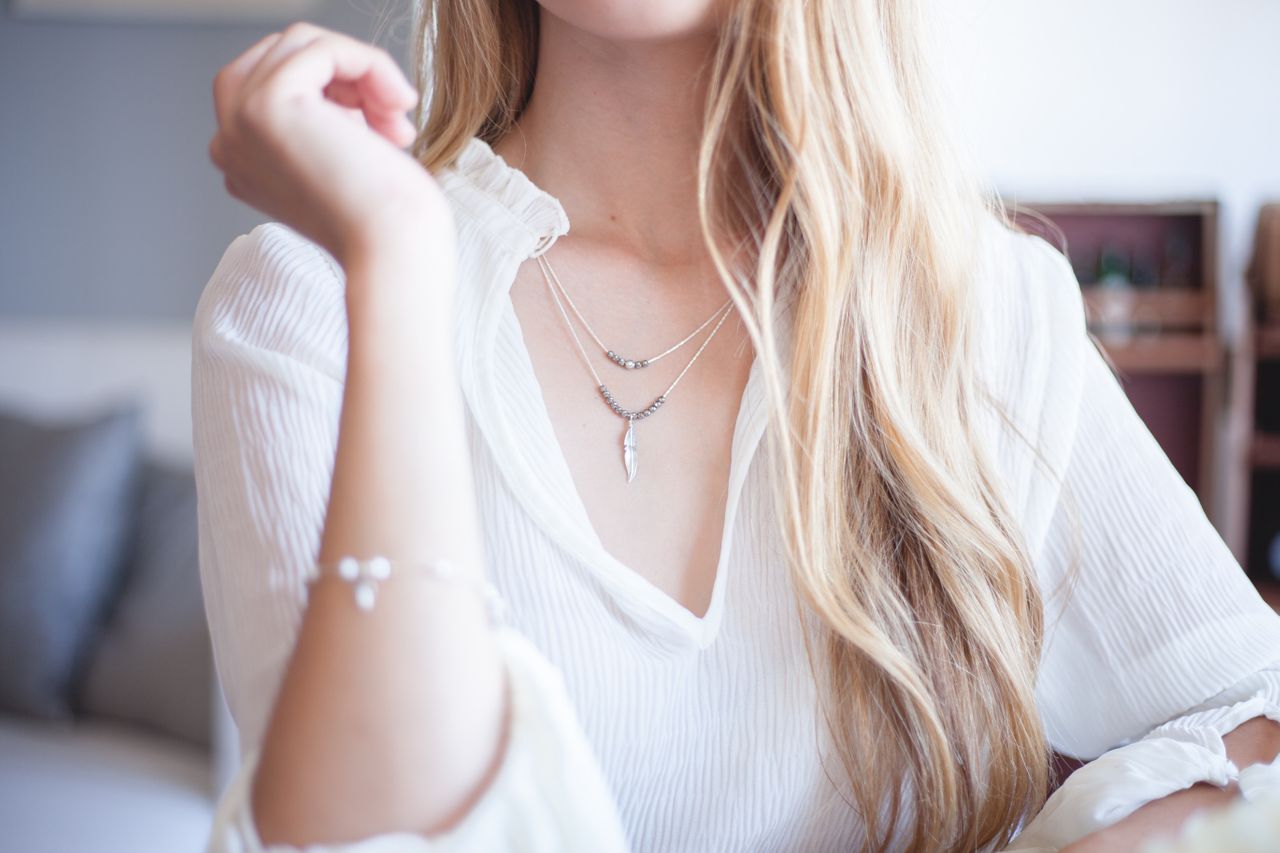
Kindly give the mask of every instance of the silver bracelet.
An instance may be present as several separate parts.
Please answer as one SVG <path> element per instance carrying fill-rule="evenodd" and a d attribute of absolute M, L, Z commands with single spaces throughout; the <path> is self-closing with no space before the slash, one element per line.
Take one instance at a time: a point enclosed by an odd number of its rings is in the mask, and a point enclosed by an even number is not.
<path fill-rule="evenodd" d="M 325 574 L 333 574 L 352 585 L 355 604 L 363 611 L 371 611 L 375 605 L 380 584 L 391 576 L 394 571 L 408 570 L 426 579 L 444 581 L 466 581 L 473 585 L 484 600 L 490 621 L 495 624 L 505 621 L 506 606 L 493 584 L 463 573 L 457 564 L 446 558 L 439 558 L 429 561 L 395 561 L 379 555 L 366 558 L 344 556 L 334 562 L 315 561 L 306 579 L 309 584 Z"/>

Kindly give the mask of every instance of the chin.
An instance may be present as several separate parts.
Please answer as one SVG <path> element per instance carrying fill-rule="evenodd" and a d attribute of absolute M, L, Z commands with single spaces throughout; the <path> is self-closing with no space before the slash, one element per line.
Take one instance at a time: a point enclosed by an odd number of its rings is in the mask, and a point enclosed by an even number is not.
<path fill-rule="evenodd" d="M 612 41 L 660 41 L 712 35 L 716 29 L 729 0 L 538 0 L 544 15 L 550 15 L 589 35 Z"/>

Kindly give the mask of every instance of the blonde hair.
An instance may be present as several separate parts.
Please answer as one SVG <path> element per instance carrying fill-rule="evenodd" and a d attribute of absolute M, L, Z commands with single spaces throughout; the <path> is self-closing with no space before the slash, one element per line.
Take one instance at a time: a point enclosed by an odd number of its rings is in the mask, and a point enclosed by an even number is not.
<path fill-rule="evenodd" d="M 813 3 L 735 0 L 710 59 L 697 191 L 703 238 L 761 358 L 769 397 L 772 472 L 791 569 L 801 602 L 821 627 L 807 639 L 830 738 L 871 849 L 965 850 L 1004 844 L 1045 799 L 1050 756 L 1032 691 L 1043 636 L 1042 602 L 1028 554 L 975 424 L 978 405 L 996 405 L 976 376 L 976 327 L 971 285 L 983 216 L 1002 215 L 938 131 L 912 0 L 831 0 Z M 536 71 L 539 11 L 533 0 L 426 0 L 416 11 L 413 63 L 419 87 L 429 96 L 414 154 L 430 170 L 447 166 L 473 134 L 493 143 L 510 130 L 530 96 Z M 784 395 L 771 307 L 788 290 L 795 297 L 788 400 Z M 734 270 L 714 236 L 746 230 L 751 237 L 753 270 Z"/>

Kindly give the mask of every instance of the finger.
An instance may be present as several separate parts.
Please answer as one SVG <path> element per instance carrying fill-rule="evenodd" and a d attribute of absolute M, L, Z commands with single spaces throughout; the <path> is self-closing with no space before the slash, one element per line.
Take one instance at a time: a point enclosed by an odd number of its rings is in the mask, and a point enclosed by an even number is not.
<path fill-rule="evenodd" d="M 213 165 L 221 171 L 225 171 L 226 165 L 221 134 L 217 132 L 212 138 L 208 147 L 208 154 Z"/>
<path fill-rule="evenodd" d="M 350 37 L 337 34 L 328 34 L 319 37 L 294 51 L 271 72 L 263 84 L 277 86 L 287 92 L 322 91 L 335 80 L 355 83 L 367 104 L 379 106 L 386 110 L 404 111 L 417 102 L 417 91 L 409 82 L 393 58 L 384 50 Z"/>
<path fill-rule="evenodd" d="M 357 111 L 365 124 L 401 148 L 416 139 L 416 128 L 411 120 L 405 115 L 403 110 L 384 110 L 367 102 L 362 91 L 354 81 L 335 80 L 326 87 L 325 94 L 331 101 L 343 107 Z"/>
<path fill-rule="evenodd" d="M 344 107 L 359 109 L 363 109 L 363 100 L 360 90 L 352 81 L 334 80 L 324 89 L 324 94 L 327 98 Z"/>
<path fill-rule="evenodd" d="M 276 40 L 255 64 L 247 75 L 242 88 L 246 91 L 252 91 L 260 86 L 293 54 L 302 47 L 331 32 L 306 22 L 296 22 L 283 29 Z"/>
<path fill-rule="evenodd" d="M 228 194 L 237 199 L 242 201 L 246 198 L 242 187 L 237 180 L 226 174 L 223 180 L 225 190 Z"/>
<path fill-rule="evenodd" d="M 213 88 L 215 114 L 220 124 L 224 124 L 229 116 L 231 107 L 238 99 L 237 95 L 247 75 L 282 35 L 278 31 L 260 39 L 220 69 L 214 77 Z"/>
<path fill-rule="evenodd" d="M 272 32 L 258 40 L 229 63 L 227 69 L 243 77 L 259 62 L 262 57 L 282 36 L 282 32 Z"/>
<path fill-rule="evenodd" d="M 344 115 L 362 125 L 368 125 L 364 112 L 361 107 L 359 92 L 348 84 L 337 81 L 325 89 L 325 96 L 332 102 L 340 108 Z"/>
<path fill-rule="evenodd" d="M 398 147 L 402 148 L 413 142 L 417 136 L 417 129 L 408 118 L 401 114 L 375 114 L 371 116 L 366 111 L 365 119 L 370 128 Z"/>
<path fill-rule="evenodd" d="M 417 105 L 419 98 L 418 90 L 406 76 L 394 58 L 383 49 L 357 42 L 360 47 L 373 47 L 375 63 L 369 72 L 351 81 L 360 92 L 367 105 L 381 107 L 390 111 L 403 112 Z"/>

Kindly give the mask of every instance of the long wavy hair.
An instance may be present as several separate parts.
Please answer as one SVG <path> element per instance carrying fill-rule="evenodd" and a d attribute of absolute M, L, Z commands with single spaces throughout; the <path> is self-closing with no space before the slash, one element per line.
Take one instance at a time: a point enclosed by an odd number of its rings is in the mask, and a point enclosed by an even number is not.
<path fill-rule="evenodd" d="M 703 239 L 756 347 L 768 388 L 772 481 L 800 606 L 818 618 L 806 639 L 825 722 L 843 779 L 833 780 L 862 818 L 868 850 L 952 851 L 1004 845 L 1045 799 L 1051 758 L 1033 695 L 1044 631 L 1042 599 L 1019 525 L 1002 498 L 996 472 L 976 429 L 977 406 L 998 405 L 977 378 L 973 279 L 982 217 L 1006 214 L 939 129 L 915 0 L 735 0 L 705 67 L 707 86 L 697 192 Z M 414 14 L 412 70 L 423 93 L 414 154 L 430 171 L 449 165 L 471 135 L 495 142 L 510 130 L 531 96 L 538 59 L 539 8 L 533 0 L 420 0 Z M 772 320 L 773 301 L 789 291 L 795 300 L 788 362 L 781 361 Z M 745 232 L 751 236 L 748 269 L 731 264 L 715 235 Z M 779 379 L 788 363 L 789 395 Z"/>

